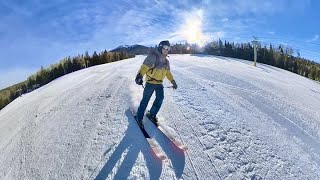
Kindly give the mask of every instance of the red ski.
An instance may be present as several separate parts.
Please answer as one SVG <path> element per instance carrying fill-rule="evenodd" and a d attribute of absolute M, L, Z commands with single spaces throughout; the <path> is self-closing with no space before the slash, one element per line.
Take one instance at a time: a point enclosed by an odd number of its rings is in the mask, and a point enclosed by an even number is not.
<path fill-rule="evenodd" d="M 167 158 L 167 156 L 163 153 L 159 147 L 155 142 L 154 139 L 151 138 L 144 128 L 140 126 L 135 117 L 136 113 L 134 110 L 130 109 L 131 112 L 139 127 L 139 128 L 143 134 L 147 142 L 156 156 L 161 160 L 166 160 Z"/>
<path fill-rule="evenodd" d="M 170 141 L 173 141 L 171 142 L 180 149 L 184 151 L 185 151 L 189 148 L 188 147 L 177 140 L 168 132 L 162 124 L 157 121 L 158 122 L 153 121 L 152 119 L 147 116 L 146 117 L 163 133 Z"/>

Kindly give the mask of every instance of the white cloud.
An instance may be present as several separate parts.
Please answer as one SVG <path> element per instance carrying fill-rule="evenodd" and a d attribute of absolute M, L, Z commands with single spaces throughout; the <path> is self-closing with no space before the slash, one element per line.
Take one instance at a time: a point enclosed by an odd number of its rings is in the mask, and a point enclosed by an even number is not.
<path fill-rule="evenodd" d="M 13 2 L 15 1 L 2 0 L 0 2 L 0 4 L 4 6 L 10 10 L 11 10 L 12 13 L 16 15 L 27 16 L 31 16 L 32 14 L 32 12 L 26 8 L 20 5 L 22 4 L 18 3 Z"/>
<path fill-rule="evenodd" d="M 302 1 L 298 0 L 269 0 L 259 1 L 237 0 L 230 0 L 228 1 L 203 1 L 204 7 L 212 14 L 216 16 L 225 17 L 223 16 L 238 15 L 248 15 L 252 14 L 257 15 L 271 15 L 277 13 L 283 13 L 281 12 L 286 11 L 289 9 L 293 12 L 304 10 L 311 3 L 310 0 L 306 0 Z"/>
<path fill-rule="evenodd" d="M 317 33 L 312 39 L 306 40 L 306 42 L 310 42 L 317 41 L 319 39 L 319 35 Z"/>
<path fill-rule="evenodd" d="M 104 44 L 105 47 L 106 40 L 111 42 L 113 39 L 122 45 L 127 44 L 132 44 L 153 45 L 157 44 L 162 40 L 167 39 L 172 40 L 172 33 L 176 30 L 179 23 L 181 21 L 179 17 L 173 14 L 178 10 L 173 7 L 175 6 L 168 5 L 164 2 L 159 0 L 152 4 L 148 3 L 139 7 L 133 6 L 129 10 L 127 9 L 122 12 L 116 12 L 110 13 L 105 22 L 103 26 L 96 30 L 93 35 L 91 41 L 97 44 Z"/>
<path fill-rule="evenodd" d="M 315 35 L 315 37 L 310 41 L 315 41 L 319 39 L 319 35 Z"/>
<path fill-rule="evenodd" d="M 213 39 L 216 40 L 224 38 L 226 33 L 223 31 L 217 31 L 219 32 L 214 32 L 212 35 Z"/>

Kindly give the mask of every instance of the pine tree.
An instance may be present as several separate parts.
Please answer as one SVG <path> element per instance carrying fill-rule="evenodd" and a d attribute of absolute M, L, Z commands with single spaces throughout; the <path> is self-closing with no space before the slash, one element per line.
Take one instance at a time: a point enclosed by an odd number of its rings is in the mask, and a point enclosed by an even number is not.
<path fill-rule="evenodd" d="M 114 58 L 113 62 L 118 61 L 120 60 L 119 53 L 117 52 L 115 52 L 113 58 L 114 56 Z"/>
<path fill-rule="evenodd" d="M 27 80 L 27 88 L 30 88 L 28 89 L 32 88 L 33 85 L 37 84 L 36 78 L 36 74 L 29 76 Z"/>
<path fill-rule="evenodd" d="M 78 70 L 82 69 L 81 61 L 79 56 L 75 57 L 73 57 L 71 61 L 72 66 L 72 70 L 73 72 Z"/>
<path fill-rule="evenodd" d="M 119 59 L 121 60 L 126 59 L 128 58 L 127 53 L 123 51 L 121 51 L 119 55 Z"/>
<path fill-rule="evenodd" d="M 316 75 L 317 71 L 316 73 L 316 68 L 317 67 L 313 66 L 310 73 L 311 78 L 314 80 L 316 79 Z"/>
<path fill-rule="evenodd" d="M 0 99 L 0 110 L 4 107 L 5 107 L 4 101 L 1 97 Z"/>
<path fill-rule="evenodd" d="M 298 65 L 297 60 L 294 60 L 293 67 L 293 71 L 291 72 L 298 73 Z"/>
<path fill-rule="evenodd" d="M 318 68 L 317 71 L 316 76 L 316 80 L 320 81 L 320 68 Z"/>
<path fill-rule="evenodd" d="M 102 63 L 104 64 L 109 62 L 109 59 L 108 52 L 105 50 L 102 54 L 101 60 L 102 58 Z"/>
<path fill-rule="evenodd" d="M 0 99 L 0 110 L 4 108 L 5 106 L 9 104 L 10 101 L 6 98 L 5 99 L 1 98 Z"/>
<path fill-rule="evenodd" d="M 305 64 L 304 71 L 304 76 L 308 78 L 309 78 L 309 70 L 307 66 Z"/>
<path fill-rule="evenodd" d="M 219 39 L 219 49 L 222 50 L 223 46 L 223 42 Z"/>
<path fill-rule="evenodd" d="M 64 71 L 63 67 L 61 63 L 60 62 L 57 68 L 57 75 L 56 76 L 57 78 L 63 76 L 64 75 Z"/>
<path fill-rule="evenodd" d="M 101 64 L 98 62 L 100 61 L 99 58 L 98 54 L 96 52 L 95 50 L 92 56 L 92 66 L 97 65 Z"/>
<path fill-rule="evenodd" d="M 72 68 L 72 64 L 71 59 L 69 56 L 66 60 L 65 58 L 62 62 L 61 61 L 64 72 L 64 74 L 67 74 L 73 72 Z"/>

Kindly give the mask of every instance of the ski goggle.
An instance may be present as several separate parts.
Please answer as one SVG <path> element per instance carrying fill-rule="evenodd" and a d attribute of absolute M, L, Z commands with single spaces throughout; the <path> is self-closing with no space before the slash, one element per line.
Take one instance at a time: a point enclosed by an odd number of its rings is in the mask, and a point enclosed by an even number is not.
<path fill-rule="evenodd" d="M 162 48 L 163 50 L 170 51 L 171 47 L 170 49 L 170 46 L 164 45 Z"/>

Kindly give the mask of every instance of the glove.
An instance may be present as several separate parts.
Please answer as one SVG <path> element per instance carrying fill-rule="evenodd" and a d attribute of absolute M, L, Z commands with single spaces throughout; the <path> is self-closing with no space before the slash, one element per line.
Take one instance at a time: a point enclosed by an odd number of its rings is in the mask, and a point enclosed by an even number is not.
<path fill-rule="evenodd" d="M 176 80 L 172 80 L 171 82 L 173 86 L 172 85 L 173 89 L 177 89 L 178 87 L 175 81 Z"/>
<path fill-rule="evenodd" d="M 143 84 L 143 76 L 139 73 L 138 73 L 135 79 L 136 84 L 141 85 Z"/>

